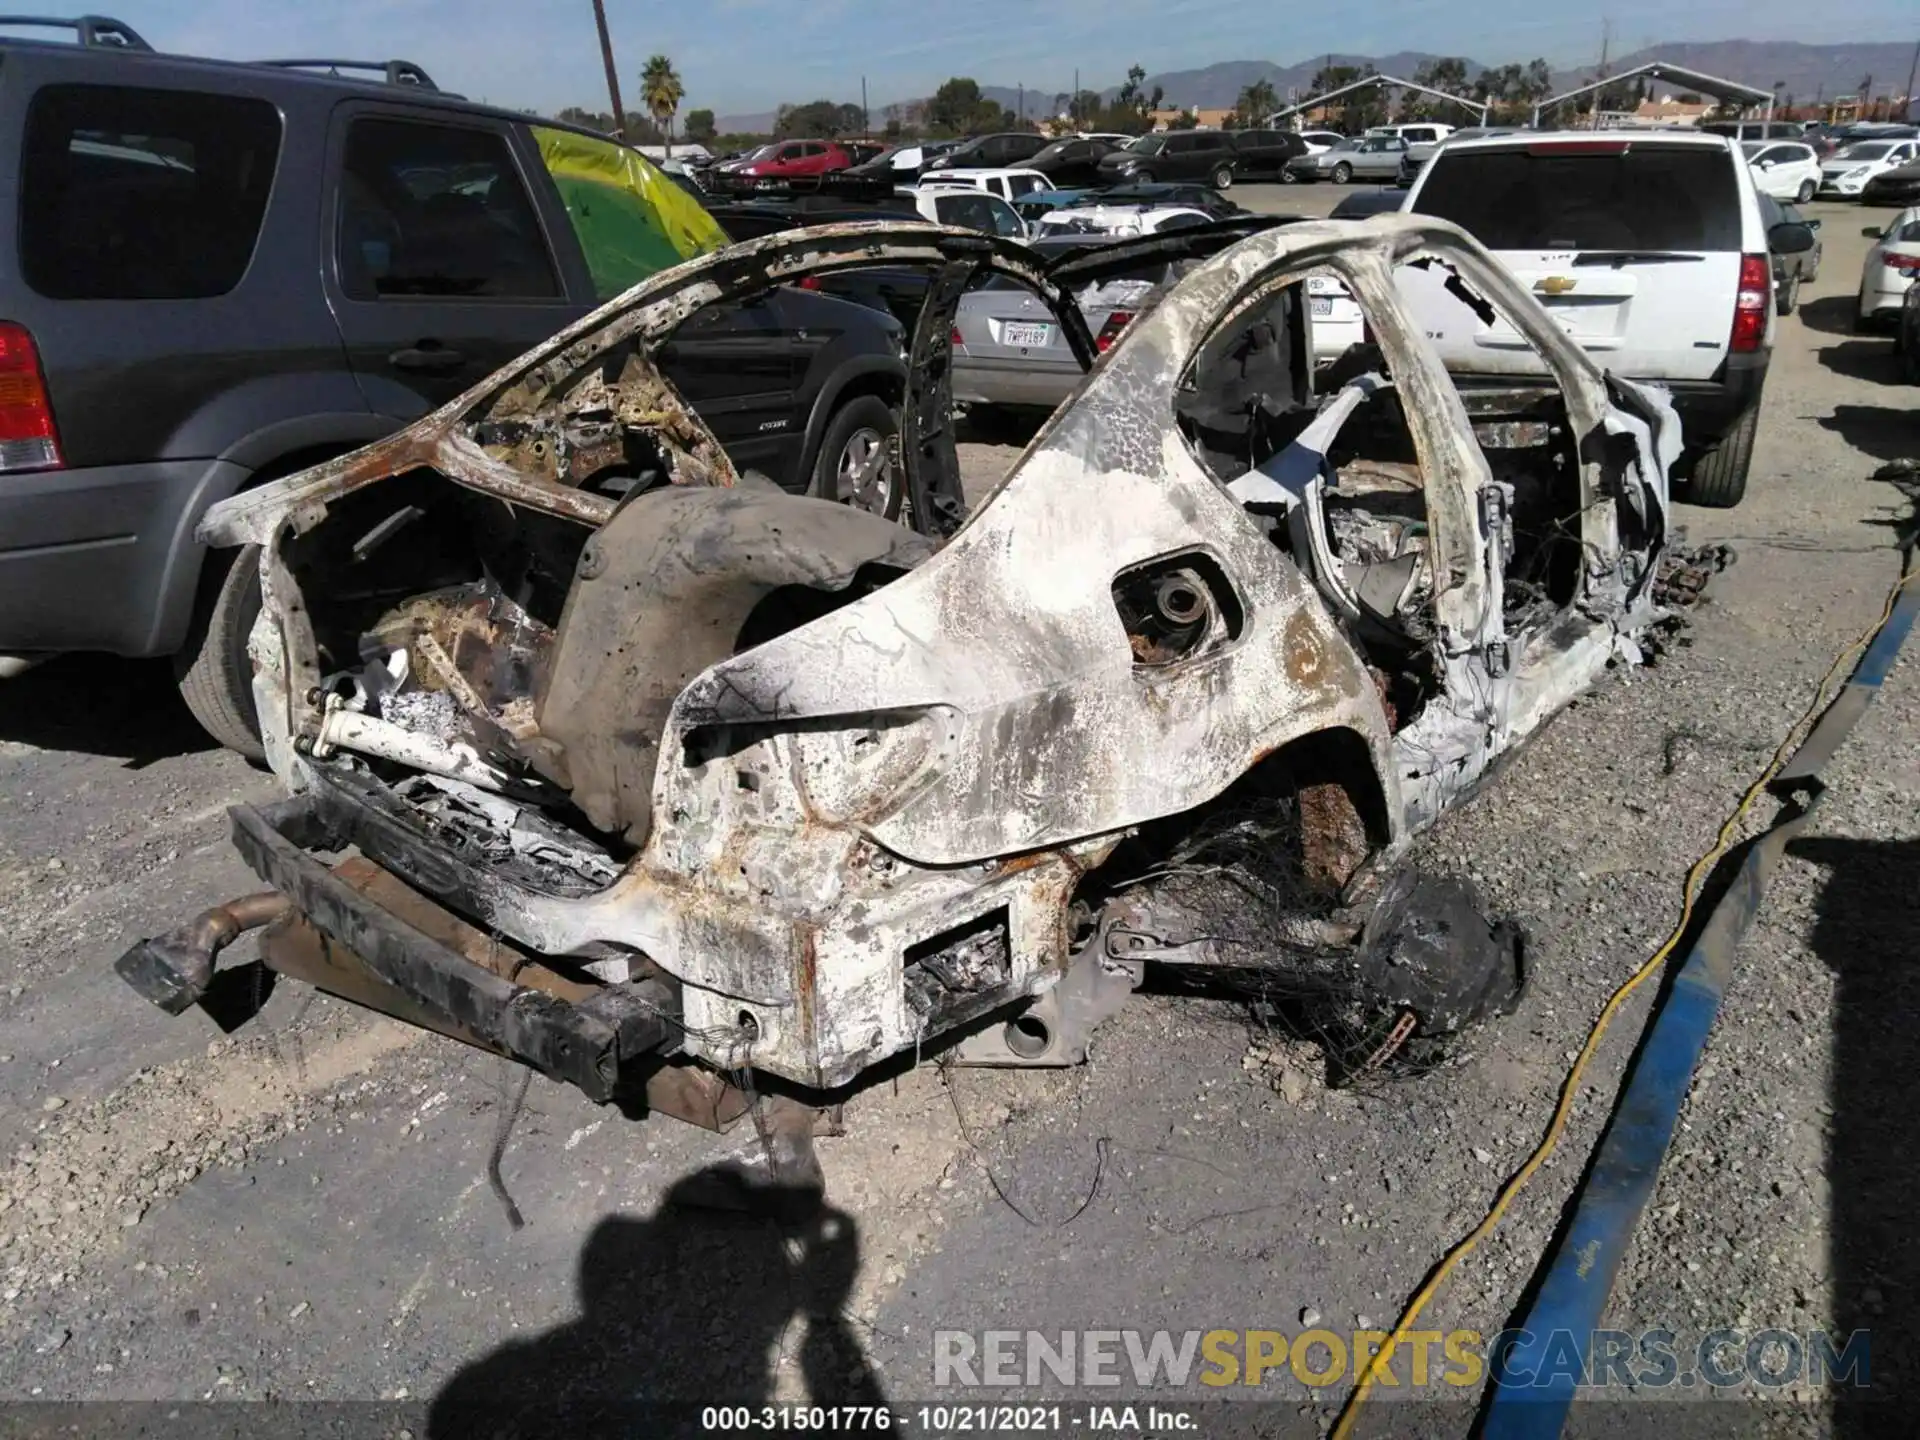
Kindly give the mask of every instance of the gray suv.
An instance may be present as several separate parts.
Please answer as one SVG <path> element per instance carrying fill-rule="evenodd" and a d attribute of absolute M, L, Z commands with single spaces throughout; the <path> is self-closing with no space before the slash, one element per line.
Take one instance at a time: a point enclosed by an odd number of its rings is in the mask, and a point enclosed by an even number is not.
<path fill-rule="evenodd" d="M 79 42 L 0 39 L 0 204 L 13 203 L 0 253 L 0 676 L 39 653 L 85 650 L 175 658 L 183 698 L 211 735 L 243 753 L 259 754 L 246 643 L 259 602 L 255 563 L 201 547 L 194 528 L 212 502 L 375 441 L 453 398 L 607 299 L 668 265 L 728 243 L 711 217 L 635 152 L 594 134 L 446 95 L 407 62 L 245 64 L 157 54 L 119 22 L 93 18 L 62 23 Z M 833 494 L 888 515 L 898 514 L 897 408 L 904 390 L 903 326 L 891 316 L 803 289 L 771 288 L 740 303 L 695 312 L 676 333 L 662 366 L 736 462 L 790 490 Z"/>

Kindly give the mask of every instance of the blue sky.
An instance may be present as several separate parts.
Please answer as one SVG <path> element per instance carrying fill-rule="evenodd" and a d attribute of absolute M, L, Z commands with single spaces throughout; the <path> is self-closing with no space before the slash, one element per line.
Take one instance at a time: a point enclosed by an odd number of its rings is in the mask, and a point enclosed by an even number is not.
<path fill-rule="evenodd" d="M 1266 0 L 978 0 L 943 6 L 862 0 L 606 0 L 624 98 L 636 109 L 637 73 L 650 52 L 672 56 L 687 88 L 686 108 L 706 106 L 721 114 L 771 110 L 782 101 L 857 100 L 864 73 L 872 105 L 928 93 L 951 74 L 1052 94 L 1070 86 L 1075 65 L 1088 87 L 1117 83 L 1134 60 L 1154 73 L 1232 59 L 1265 59 L 1286 65 L 1329 50 L 1377 54 L 1407 49 L 1463 54 L 1489 64 L 1543 55 L 1558 67 L 1590 63 L 1598 55 L 1602 11 L 1611 18 L 1616 54 L 1651 42 L 1742 38 L 1826 43 L 1915 39 L 1914 0 L 1858 0 L 1830 11 L 1802 0 L 1699 0 L 1684 9 L 1668 0 L 1608 0 L 1604 7 L 1537 0 L 1358 0 L 1282 7 Z M 231 58 L 324 56 L 415 59 L 446 87 L 500 104 L 551 109 L 573 103 L 602 108 L 606 94 L 588 0 L 104 0 L 100 8 L 128 22 L 158 49 Z"/>

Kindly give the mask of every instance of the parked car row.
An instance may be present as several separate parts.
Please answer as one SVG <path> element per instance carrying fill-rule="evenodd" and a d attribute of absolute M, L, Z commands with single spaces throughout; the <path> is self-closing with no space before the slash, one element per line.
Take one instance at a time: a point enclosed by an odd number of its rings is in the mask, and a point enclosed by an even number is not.
<path fill-rule="evenodd" d="M 1288 163 L 1283 178 L 1291 182 L 1331 181 L 1342 185 L 1358 179 L 1398 179 L 1402 185 L 1410 184 L 1414 174 L 1436 146 L 1450 139 L 1509 132 L 1505 130 L 1476 127 L 1460 129 L 1444 124 L 1422 122 L 1376 126 L 1360 137 L 1328 136 L 1326 142 Z"/>
<path fill-rule="evenodd" d="M 885 147 L 866 141 L 793 139 L 768 143 L 742 156 L 716 162 L 709 167 L 709 175 L 776 179 L 818 175 L 852 168 L 871 161 L 883 152 Z"/>
<path fill-rule="evenodd" d="M 1856 198 L 1879 204 L 1906 204 L 1920 198 L 1920 139 L 1910 127 L 1880 126 L 1847 135 L 1844 144 L 1823 147 L 1792 122 L 1715 122 L 1692 131 L 1608 132 L 1611 138 L 1648 139 L 1671 133 L 1705 134 L 1734 141 L 1753 170 L 1759 190 L 1773 198 L 1806 204 L 1817 196 L 1833 199 Z M 1529 132 L 1517 126 L 1467 127 L 1397 125 L 1377 127 L 1358 137 L 1331 137 L 1328 143 L 1312 145 L 1285 165 L 1282 179 L 1295 182 L 1393 180 L 1407 188 L 1442 143 Z"/>
<path fill-rule="evenodd" d="M 1920 158 L 1920 139 L 1908 138 L 1859 140 L 1836 151 L 1821 162 L 1818 194 L 1823 198 L 1844 199 L 1863 198 L 1867 185 L 1877 177 L 1910 165 Z"/>
<path fill-rule="evenodd" d="M 1133 137 L 1090 134 L 1052 138 L 1029 132 L 1005 132 L 956 141 L 912 141 L 886 148 L 836 140 L 784 140 L 714 163 L 701 178 L 717 188 L 751 187 L 757 181 L 813 176 L 839 171 L 908 185 L 944 178 L 956 172 L 1022 170 L 1045 176 L 1054 187 L 1064 188 L 1121 182 L 1201 181 L 1221 190 L 1244 181 L 1290 181 L 1301 177 L 1293 163 L 1353 141 L 1334 132 L 1269 129 L 1165 131 Z M 1431 143 L 1449 132 L 1442 124 L 1388 127 L 1404 143 Z"/>
<path fill-rule="evenodd" d="M 1029 192 L 1015 207 L 1032 230 L 1042 230 L 1055 215 L 1097 208 L 1110 210 L 1126 208 L 1141 209 L 1176 207 L 1198 211 L 1213 219 L 1245 213 L 1240 206 L 1206 184 L 1189 183 L 1143 182 L 1076 189 Z"/>
<path fill-rule="evenodd" d="M 1897 122 L 1856 122 L 1843 125 L 1814 123 L 1806 125 L 1798 137 L 1813 147 L 1822 159 L 1843 148 L 1857 142 L 1878 139 L 1912 138 L 1917 132 L 1914 125 Z M 1756 136 L 1748 138 L 1774 138 Z"/>

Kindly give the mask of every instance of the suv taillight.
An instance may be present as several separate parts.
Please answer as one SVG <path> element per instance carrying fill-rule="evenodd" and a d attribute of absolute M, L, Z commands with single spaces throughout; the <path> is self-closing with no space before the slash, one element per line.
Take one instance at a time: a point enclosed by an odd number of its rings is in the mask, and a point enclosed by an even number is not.
<path fill-rule="evenodd" d="M 1096 349 L 1104 354 L 1117 340 L 1121 332 L 1134 316 L 1134 311 L 1116 310 L 1110 313 L 1101 330 L 1096 337 Z"/>
<path fill-rule="evenodd" d="M 1729 347 L 1733 353 L 1748 353 L 1758 350 L 1764 341 L 1771 298 L 1771 272 L 1767 256 L 1760 254 L 1746 254 L 1741 257 L 1738 291 Z"/>
<path fill-rule="evenodd" d="M 26 327 L 10 322 L 0 322 L 0 473 L 55 468 L 64 464 L 35 342 Z"/>

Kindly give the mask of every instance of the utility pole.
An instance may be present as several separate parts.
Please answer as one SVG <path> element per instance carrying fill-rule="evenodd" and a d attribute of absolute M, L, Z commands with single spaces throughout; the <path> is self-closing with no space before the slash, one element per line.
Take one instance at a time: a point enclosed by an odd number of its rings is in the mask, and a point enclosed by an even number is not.
<path fill-rule="evenodd" d="M 1018 88 L 1018 115 L 1021 126 L 1024 127 L 1024 82 L 1017 82 Z"/>
<path fill-rule="evenodd" d="M 1069 105 L 1069 121 L 1076 124 L 1083 122 L 1080 113 L 1081 106 L 1080 99 L 1080 71 L 1076 65 L 1074 72 L 1074 85 L 1073 92 Z"/>
<path fill-rule="evenodd" d="M 603 0 L 592 0 L 613 114 L 615 135 L 623 141 L 626 137 L 625 116 L 619 89 L 617 74 Z"/>
<path fill-rule="evenodd" d="M 870 120 L 868 106 L 868 97 L 866 77 L 861 76 L 862 112 L 862 139 L 870 139 Z"/>
<path fill-rule="evenodd" d="M 1920 74 L 1920 42 L 1916 42 L 1914 53 L 1905 89 L 1904 106 L 1900 119 L 1904 121 L 1909 119 L 1912 114 L 1916 76 Z"/>
<path fill-rule="evenodd" d="M 1600 116 L 1607 92 L 1604 82 L 1607 80 L 1610 49 L 1611 19 L 1603 19 L 1602 48 L 1597 78 L 1601 83 L 1600 88 L 1595 91 L 1592 107 L 1590 129 L 1595 131 L 1599 129 Z"/>

